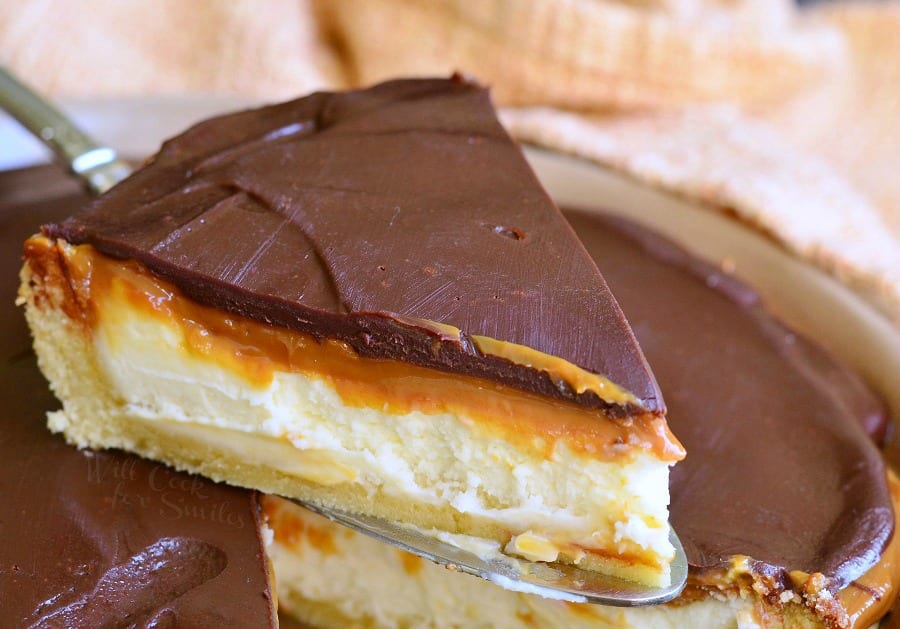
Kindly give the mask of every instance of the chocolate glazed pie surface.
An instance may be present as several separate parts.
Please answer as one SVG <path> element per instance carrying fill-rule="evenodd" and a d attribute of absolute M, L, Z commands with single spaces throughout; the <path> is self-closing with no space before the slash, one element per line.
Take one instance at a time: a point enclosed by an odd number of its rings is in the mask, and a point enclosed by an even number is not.
<path fill-rule="evenodd" d="M 755 560 L 754 571 L 787 580 L 789 569 L 823 573 L 840 588 L 876 562 L 893 532 L 893 515 L 882 458 L 871 439 L 884 439 L 888 419 L 883 405 L 856 376 L 839 365 L 825 351 L 780 324 L 764 311 L 755 292 L 739 281 L 694 258 L 666 240 L 625 220 L 575 210 L 565 213 L 590 253 L 603 253 L 596 259 L 628 318 L 667 398 L 669 425 L 685 446 L 689 456 L 672 469 L 670 518 L 682 541 L 693 569 L 725 567 L 730 556 L 746 555 Z"/>
<path fill-rule="evenodd" d="M 58 220 L 86 201 L 74 185 L 50 167 L 0 174 L 0 349 L 0 461 L 0 626 L 133 626 L 177 627 L 232 625 L 237 619 L 249 626 L 274 626 L 273 600 L 260 530 L 260 516 L 255 493 L 209 482 L 124 453 L 78 451 L 47 430 L 45 413 L 59 407 L 36 365 L 22 311 L 14 305 L 22 242 L 43 221 Z"/>
<path fill-rule="evenodd" d="M 520 151 L 495 118 L 486 89 L 460 79 L 392 81 L 359 92 L 319 93 L 292 102 L 208 120 L 165 144 L 153 161 L 74 218 L 46 227 L 47 234 L 75 244 L 88 243 L 109 256 L 136 259 L 201 303 L 322 337 L 341 339 L 363 356 L 394 359 L 490 379 L 548 396 L 605 408 L 611 415 L 664 414 L 664 403 L 636 341 L 600 273 L 538 182 Z M 605 377 L 634 396 L 631 401 L 611 401 L 526 365 L 480 352 L 477 336 L 528 347 Z M 594 331 L 593 342 L 586 342 L 578 330 L 585 326 Z M 427 322 L 458 328 L 458 336 Z"/>

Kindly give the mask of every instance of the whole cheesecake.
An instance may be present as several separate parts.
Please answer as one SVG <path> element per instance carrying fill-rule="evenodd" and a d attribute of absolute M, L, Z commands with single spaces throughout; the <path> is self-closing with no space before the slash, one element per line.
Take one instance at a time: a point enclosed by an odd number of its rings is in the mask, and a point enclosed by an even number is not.
<path fill-rule="evenodd" d="M 399 521 L 430 530 L 487 538 L 506 552 L 534 560 L 570 562 L 648 584 L 666 585 L 673 556 L 667 512 L 669 467 L 685 453 L 666 425 L 663 399 L 636 340 L 599 271 L 495 117 L 486 89 L 455 76 L 447 80 L 400 80 L 353 92 L 316 94 L 291 102 L 206 121 L 169 142 L 137 173 L 67 221 L 49 224 L 26 244 L 21 293 L 39 362 L 64 408 L 50 415 L 49 426 L 79 446 L 121 448 L 229 483 Z"/>
<path fill-rule="evenodd" d="M 895 507 L 900 505 L 900 484 L 886 469 L 875 444 L 883 439 L 889 422 L 884 406 L 862 381 L 818 346 L 777 321 L 762 308 L 757 294 L 735 278 L 696 259 L 668 241 L 637 224 L 587 211 L 566 211 L 566 215 L 616 293 L 668 398 L 670 424 L 688 448 L 688 457 L 673 470 L 671 515 L 689 559 L 689 582 L 681 597 L 666 605 L 634 609 L 575 604 L 506 591 L 468 575 L 453 573 L 336 525 L 293 504 L 271 496 L 264 497 L 264 508 L 275 537 L 272 551 L 282 609 L 313 626 L 544 627 L 626 628 L 677 627 L 729 628 L 870 627 L 882 617 L 896 599 L 900 580 L 900 544 L 894 536 Z"/>

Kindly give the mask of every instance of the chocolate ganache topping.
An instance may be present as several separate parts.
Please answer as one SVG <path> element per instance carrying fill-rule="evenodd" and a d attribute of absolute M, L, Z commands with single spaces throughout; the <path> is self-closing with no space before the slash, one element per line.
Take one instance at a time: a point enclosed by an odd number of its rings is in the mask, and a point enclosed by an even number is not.
<path fill-rule="evenodd" d="M 764 310 L 756 293 L 744 283 L 693 257 L 669 241 L 625 220 L 568 210 L 567 217 L 596 260 L 627 315 L 667 399 L 669 425 L 683 443 L 689 455 L 672 470 L 670 516 L 694 571 L 727 567 L 731 556 L 750 556 L 754 572 L 788 583 L 788 571 L 822 572 L 836 589 L 842 587 L 876 563 L 893 532 L 894 519 L 883 460 L 872 439 L 884 439 L 888 419 L 884 406 L 857 376 L 840 365 L 822 348 L 782 325 Z"/>
<path fill-rule="evenodd" d="M 362 356 L 402 360 L 429 367 L 487 378 L 540 394 L 601 408 L 613 416 L 665 412 L 661 395 L 629 327 L 600 273 L 532 172 L 521 152 L 497 121 L 486 89 L 459 78 L 391 81 L 366 90 L 338 93 L 317 93 L 295 101 L 208 120 L 168 142 L 145 167 L 73 218 L 46 227 L 46 234 L 78 244 L 89 243 L 107 255 L 138 260 L 200 302 L 255 319 L 346 342 Z M 589 389 L 581 391 L 543 370 L 478 350 L 478 336 L 533 348 L 608 379 L 634 396 L 626 401 L 609 400 Z"/>
<path fill-rule="evenodd" d="M 14 305 L 22 243 L 42 221 L 57 220 L 88 201 L 73 183 L 52 167 L 0 174 L 0 344 L 3 354 L 0 364 L 0 559 L 0 627 L 143 627 L 276 626 L 256 494 L 191 476 L 125 453 L 79 451 L 46 430 L 46 412 L 59 406 L 36 365 L 29 334 L 20 310 Z"/>

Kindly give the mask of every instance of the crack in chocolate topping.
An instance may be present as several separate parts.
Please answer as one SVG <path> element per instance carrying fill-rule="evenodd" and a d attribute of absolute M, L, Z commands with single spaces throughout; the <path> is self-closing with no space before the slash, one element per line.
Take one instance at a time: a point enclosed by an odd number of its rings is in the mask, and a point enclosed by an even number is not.
<path fill-rule="evenodd" d="M 0 461 L 0 626 L 157 627 L 276 626 L 256 494 L 171 470 L 167 467 L 120 452 L 79 451 L 46 429 L 46 411 L 59 407 L 36 364 L 22 311 L 14 305 L 23 242 L 44 221 L 59 220 L 88 201 L 74 183 L 52 167 L 0 173 L 0 350 Z"/>
<path fill-rule="evenodd" d="M 778 322 L 761 307 L 758 295 L 744 283 L 695 258 L 663 238 L 628 221 L 581 211 L 567 211 L 566 216 L 610 283 L 668 399 L 668 423 L 687 450 L 687 457 L 672 469 L 670 518 L 684 545 L 693 570 L 727 567 L 730 556 L 751 556 L 754 571 L 789 584 L 787 571 L 822 572 L 836 589 L 857 578 L 878 561 L 893 532 L 894 520 L 883 460 L 872 440 L 884 440 L 888 422 L 885 407 L 857 376 L 836 362 L 825 350 Z"/>
<path fill-rule="evenodd" d="M 413 322 L 422 320 L 455 326 L 468 338 L 478 335 L 530 347 L 606 377 L 630 392 L 651 413 L 664 414 L 662 397 L 630 329 L 600 273 L 534 175 L 520 151 L 496 119 L 487 90 L 455 77 L 449 80 L 399 80 L 352 92 L 314 94 L 298 100 L 206 121 L 168 142 L 145 167 L 73 218 L 46 227 L 46 234 L 75 243 L 89 243 L 110 256 L 137 259 L 198 301 L 251 318 L 346 342 L 362 356 L 395 359 L 444 370 L 486 378 L 526 390 L 603 409 L 613 417 L 645 412 L 638 404 L 606 402 L 591 391 L 579 393 L 544 371 L 474 351 L 474 346 Z"/>

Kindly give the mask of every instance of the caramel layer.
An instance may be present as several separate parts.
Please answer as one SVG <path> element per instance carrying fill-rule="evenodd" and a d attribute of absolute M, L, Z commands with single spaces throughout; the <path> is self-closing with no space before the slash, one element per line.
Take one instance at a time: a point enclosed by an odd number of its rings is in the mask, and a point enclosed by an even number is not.
<path fill-rule="evenodd" d="M 482 354 L 494 356 L 547 373 L 554 382 L 570 387 L 579 395 L 589 391 L 606 401 L 614 404 L 640 406 L 640 402 L 633 394 L 604 376 L 589 372 L 561 358 L 547 354 L 526 346 L 474 334 L 470 339 Z M 461 338 L 461 330 L 449 325 L 421 319 L 416 319 L 394 315 L 397 320 L 406 321 L 420 327 L 432 330 L 443 338 L 459 342 Z"/>
<path fill-rule="evenodd" d="M 115 260 L 86 245 L 73 246 L 37 235 L 26 242 L 26 256 L 36 269 L 49 269 L 54 266 L 41 258 L 58 256 L 63 277 L 44 280 L 66 285 L 72 299 L 66 314 L 83 321 L 90 330 L 102 321 L 105 300 L 125 299 L 144 315 L 158 318 L 182 333 L 185 352 L 209 359 L 243 377 L 252 386 L 265 387 L 277 372 L 293 372 L 325 380 L 349 406 L 377 408 L 398 415 L 416 411 L 427 414 L 450 413 L 470 418 L 479 434 L 512 442 L 526 450 L 535 450 L 549 458 L 559 442 L 585 457 L 607 460 L 624 459 L 638 451 L 649 452 L 663 461 L 674 462 L 684 457 L 684 450 L 669 430 L 664 419 L 648 414 L 623 420 L 609 419 L 597 410 L 524 392 L 489 380 L 448 373 L 391 360 L 359 357 L 347 344 L 331 339 L 320 340 L 294 330 L 267 325 L 196 303 L 134 261 Z"/>

